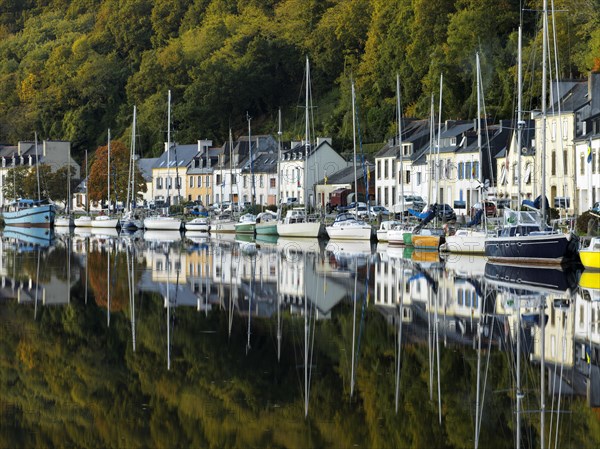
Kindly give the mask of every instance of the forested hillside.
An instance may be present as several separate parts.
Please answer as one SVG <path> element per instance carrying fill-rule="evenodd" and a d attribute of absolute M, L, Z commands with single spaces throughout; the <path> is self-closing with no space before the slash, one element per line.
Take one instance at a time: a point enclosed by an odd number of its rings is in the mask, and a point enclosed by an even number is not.
<path fill-rule="evenodd" d="M 138 130 L 143 157 L 158 153 L 165 138 L 167 90 L 173 91 L 173 139 L 184 144 L 208 137 L 221 145 L 231 126 L 236 134 L 246 133 L 246 111 L 252 118 L 253 133 L 274 133 L 277 129 L 277 108 L 282 107 L 286 138 L 303 136 L 302 88 L 305 56 L 311 60 L 317 134 L 333 136 L 338 149 L 348 148 L 350 140 L 350 77 L 356 80 L 362 141 L 379 142 L 393 134 L 395 115 L 395 76 L 400 74 L 404 116 L 428 117 L 431 94 L 439 90 L 439 75 L 444 74 L 444 118 L 475 118 L 474 77 L 475 51 L 481 54 L 487 114 L 494 118 L 510 118 L 515 108 L 517 29 L 520 19 L 520 1 L 511 0 L 0 0 L 0 141 L 10 143 L 31 138 L 36 130 L 41 138 L 72 140 L 75 156 L 106 142 L 106 128 L 127 140 L 133 105 L 138 105 Z M 600 9 L 596 0 L 557 0 L 553 20 L 557 30 L 559 76 L 576 78 L 585 77 L 600 61 Z M 540 69 L 541 54 L 540 11 L 542 0 L 529 0 L 523 4 L 525 87 L 525 110 L 537 106 L 540 89 L 532 72 Z"/>

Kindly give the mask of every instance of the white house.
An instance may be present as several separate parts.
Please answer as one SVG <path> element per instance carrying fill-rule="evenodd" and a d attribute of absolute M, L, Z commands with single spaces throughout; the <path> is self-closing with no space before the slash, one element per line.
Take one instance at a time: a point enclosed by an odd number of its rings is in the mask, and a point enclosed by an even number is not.
<path fill-rule="evenodd" d="M 315 147 L 298 142 L 292 145 L 291 149 L 283 151 L 280 162 L 281 196 L 282 201 L 292 198 L 296 198 L 299 204 L 304 204 L 307 200 L 309 205 L 314 207 L 316 203 L 314 189 L 314 185 L 327 174 L 335 173 L 347 166 L 346 160 L 334 150 L 331 144 L 331 138 L 318 138 Z"/>

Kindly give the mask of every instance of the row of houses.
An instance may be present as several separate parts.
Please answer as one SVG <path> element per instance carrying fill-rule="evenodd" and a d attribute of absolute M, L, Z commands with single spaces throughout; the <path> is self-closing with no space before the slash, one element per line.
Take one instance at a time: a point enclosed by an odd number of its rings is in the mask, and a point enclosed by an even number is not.
<path fill-rule="evenodd" d="M 436 132 L 437 124 L 433 127 L 426 121 L 404 121 L 401 139 L 391 139 L 375 157 L 375 180 L 376 202 L 390 208 L 400 200 L 400 191 L 422 196 L 432 202 L 445 203 L 469 210 L 471 206 L 484 198 L 503 199 L 516 208 L 520 192 L 521 199 L 534 199 L 541 195 L 542 178 L 546 183 L 545 194 L 553 206 L 562 208 L 567 214 L 579 214 L 591 208 L 600 198 L 600 73 L 592 73 L 587 81 L 562 81 L 552 86 L 552 98 L 556 99 L 545 119 L 538 110 L 528 113 L 523 121 L 501 120 L 496 125 L 486 120 L 460 121 L 447 120 L 441 127 L 441 133 L 431 135 L 431 128 Z M 545 120 L 546 125 L 545 152 L 542 151 L 542 127 Z M 520 149 L 517 144 L 520 132 Z"/>
<path fill-rule="evenodd" d="M 560 206 L 566 214 L 579 214 L 591 208 L 600 198 L 600 73 L 591 73 L 588 80 L 562 81 L 552 85 L 552 105 L 546 119 L 537 111 L 530 111 L 523 120 L 501 120 L 497 123 L 484 119 L 463 121 L 447 120 L 442 124 L 432 124 L 427 120 L 403 119 L 401 138 L 395 137 L 384 144 L 372 162 L 359 163 L 357 190 L 368 195 L 378 204 L 391 208 L 401 202 L 401 193 L 421 196 L 429 202 L 445 203 L 467 211 L 484 198 L 503 200 L 516 208 L 518 198 L 534 199 L 541 195 L 542 179 L 551 205 Z M 226 202 L 247 202 L 265 206 L 290 200 L 325 208 L 333 192 L 340 188 L 354 189 L 356 182 L 352 161 L 346 161 L 334 148 L 331 138 L 319 138 L 312 146 L 302 142 L 286 142 L 280 151 L 278 141 L 268 134 L 250 137 L 244 136 L 216 148 L 211 140 L 201 140 L 193 144 L 173 144 L 157 158 L 138 159 L 137 163 L 146 181 L 147 191 L 142 195 L 145 203 L 201 201 L 204 205 Z M 37 162 L 50 163 L 54 169 L 68 163 L 74 165 L 78 176 L 80 168 L 70 157 L 70 143 L 57 141 L 44 141 L 37 149 L 32 142 L 21 142 L 16 146 L 0 146 L 0 201 L 4 204 L 4 183 L 7 170 L 16 165 L 34 166 Z M 75 196 L 74 207 L 86 208 L 87 200 L 83 187 Z M 542 125 L 546 122 L 546 149 L 542 152 Z"/>

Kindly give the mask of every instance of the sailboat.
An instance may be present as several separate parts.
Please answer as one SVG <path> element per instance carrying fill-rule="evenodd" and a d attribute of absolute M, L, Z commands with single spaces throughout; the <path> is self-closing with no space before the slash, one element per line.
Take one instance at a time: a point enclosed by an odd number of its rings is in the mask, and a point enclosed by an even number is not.
<path fill-rule="evenodd" d="M 415 249 L 428 251 L 430 250 L 437 251 L 441 245 L 445 242 L 445 234 L 443 230 L 438 228 L 424 228 L 428 223 L 436 217 L 437 213 L 437 207 L 436 202 L 439 180 L 439 153 L 441 142 L 441 126 L 442 104 L 443 80 L 443 75 L 440 75 L 440 82 L 439 115 L 438 121 L 437 144 L 437 148 L 435 164 L 435 183 L 433 191 L 433 196 L 434 200 L 426 212 L 418 215 L 422 222 L 414 228 L 411 237 L 412 244 Z M 431 112 L 431 136 L 433 136 L 434 122 L 433 96 L 432 95 Z M 430 140 L 430 149 L 433 149 L 433 137 Z"/>
<path fill-rule="evenodd" d="M 119 224 L 119 219 L 110 216 L 111 203 L 110 194 L 110 130 L 109 128 L 108 133 L 107 158 L 107 186 L 108 196 L 107 194 L 108 206 L 107 215 L 99 215 L 94 218 L 91 223 L 93 228 L 106 228 L 115 229 Z"/>
<path fill-rule="evenodd" d="M 233 159 L 233 141 L 231 129 L 229 131 L 229 150 L 230 154 L 229 161 L 231 176 L 230 196 L 231 206 L 231 213 L 221 213 L 218 218 L 211 221 L 211 231 L 215 233 L 233 234 L 236 230 L 235 226 L 236 222 L 233 217 L 233 213 L 235 206 L 233 205 L 234 199 L 234 194 L 233 189 L 234 183 L 238 188 L 238 183 L 234 181 L 236 175 L 237 165 L 234 168 Z M 238 189 L 238 199 L 239 201 L 239 187 Z M 222 196 L 220 200 L 223 200 Z"/>
<path fill-rule="evenodd" d="M 540 264 L 559 264 L 568 259 L 576 259 L 578 255 L 579 239 L 572 231 L 566 233 L 548 228 L 546 218 L 546 204 L 545 195 L 546 185 L 545 172 L 546 154 L 547 82 L 547 41 L 548 35 L 547 12 L 547 0 L 544 1 L 542 70 L 541 121 L 541 159 L 542 163 L 541 172 L 541 210 L 515 211 L 504 209 L 504 226 L 498 237 L 490 237 L 485 240 L 485 255 L 492 261 L 516 262 Z"/>
<path fill-rule="evenodd" d="M 304 209 L 298 208 L 294 208 L 286 212 L 286 216 L 277 223 L 277 232 L 279 236 L 288 237 L 300 237 L 315 238 L 325 234 L 324 226 L 319 220 L 311 221 L 308 216 L 307 211 L 308 200 L 307 177 L 308 167 L 305 166 L 303 172 L 304 181 L 303 184 L 305 190 L 304 195 Z M 305 141 L 304 164 L 307 165 L 311 147 L 310 140 L 310 124 L 309 120 L 310 100 L 310 67 L 308 57 L 306 59 L 305 123 Z"/>
<path fill-rule="evenodd" d="M 398 149 L 400 157 L 400 166 L 399 170 L 400 176 L 400 200 L 402 216 L 402 220 L 398 222 L 392 220 L 384 221 L 380 224 L 380 228 L 377 232 L 377 237 L 379 241 L 387 241 L 391 245 L 403 245 L 412 246 L 412 241 L 411 237 L 415 226 L 407 222 L 404 212 L 406 206 L 405 201 L 403 173 L 404 173 L 403 162 L 402 133 L 402 116 L 400 90 L 400 81 L 398 73 L 396 80 L 396 91 L 398 128 Z"/>
<path fill-rule="evenodd" d="M 54 223 L 56 227 L 70 227 L 74 225 L 74 221 L 71 212 L 71 204 L 72 200 L 71 193 L 71 165 L 70 163 L 71 159 L 70 150 L 69 146 L 69 151 L 67 165 L 67 194 L 66 213 L 67 214 L 55 217 L 55 223 Z"/>
<path fill-rule="evenodd" d="M 3 214 L 4 223 L 8 226 L 25 227 L 33 227 L 50 228 L 54 225 L 55 215 L 55 206 L 46 199 L 42 200 L 41 197 L 39 177 L 39 161 L 37 135 L 36 132 L 35 137 L 36 171 L 37 179 L 38 200 L 26 199 L 19 199 L 9 204 Z M 15 159 L 13 156 L 13 170 L 15 167 Z"/>
<path fill-rule="evenodd" d="M 453 235 L 446 236 L 446 241 L 443 247 L 446 251 L 457 253 L 482 254 L 485 252 L 485 240 L 487 236 L 486 230 L 480 230 L 473 228 L 461 228 Z M 480 167 L 483 165 L 482 145 L 482 137 L 481 102 L 482 92 L 479 53 L 476 54 L 477 92 L 477 133 Z M 485 227 L 486 218 L 485 205 L 482 210 L 476 211 L 476 217 L 481 217 Z M 484 173 L 480 168 L 480 174 Z"/>
<path fill-rule="evenodd" d="M 132 230 L 141 229 L 143 225 L 142 221 L 134 215 L 134 206 L 136 197 L 135 178 L 135 150 L 136 128 L 136 105 L 133 108 L 133 122 L 132 127 L 130 159 L 129 170 L 129 176 L 128 191 L 125 212 L 121 219 L 121 228 L 125 230 Z"/>
<path fill-rule="evenodd" d="M 75 227 L 91 227 L 92 218 L 89 214 L 89 205 L 88 184 L 89 180 L 88 179 L 88 164 L 87 149 L 85 155 L 86 175 L 85 180 L 85 184 L 86 196 L 85 194 L 86 202 L 86 215 L 84 215 L 74 219 L 74 223 Z"/>
<path fill-rule="evenodd" d="M 278 120 L 279 125 L 278 132 L 278 144 L 277 167 L 277 171 L 278 175 L 277 180 L 277 184 L 276 203 L 279 207 L 277 216 L 275 217 L 268 210 L 258 215 L 255 227 L 256 235 L 264 235 L 277 236 L 277 222 L 281 209 L 280 199 L 281 179 L 280 161 L 281 159 L 281 142 L 282 130 L 281 109 L 279 109 Z"/>
<path fill-rule="evenodd" d="M 166 230 L 179 231 L 182 227 L 182 220 L 178 218 L 167 215 L 156 215 L 158 216 L 145 217 L 143 224 L 144 228 L 148 230 Z M 171 169 L 170 168 L 171 141 L 170 136 L 171 110 L 171 92 L 169 89 L 168 94 L 168 116 L 167 139 L 167 170 Z M 167 207 L 170 206 L 170 188 L 171 184 L 170 179 L 170 173 L 167 173 Z"/>
<path fill-rule="evenodd" d="M 373 229 L 370 224 L 358 219 L 358 204 L 357 202 L 356 216 L 349 213 L 342 213 L 337 215 L 333 224 L 325 228 L 330 239 L 359 240 L 369 240 L 374 237 Z M 355 91 L 354 82 L 352 82 L 352 110 L 353 116 L 352 120 L 353 124 L 353 142 L 354 176 L 354 192 L 355 198 L 358 198 L 357 189 L 356 154 L 356 122 L 355 99 Z"/>

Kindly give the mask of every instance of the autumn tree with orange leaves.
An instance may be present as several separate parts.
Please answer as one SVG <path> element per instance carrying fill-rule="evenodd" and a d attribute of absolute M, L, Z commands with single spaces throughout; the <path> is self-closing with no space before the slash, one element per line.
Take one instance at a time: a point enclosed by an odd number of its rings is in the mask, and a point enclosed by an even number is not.
<path fill-rule="evenodd" d="M 110 172 L 110 188 L 111 204 L 119 201 L 125 204 L 127 197 L 129 177 L 130 151 L 121 141 L 112 141 L 110 145 L 110 171 L 108 169 L 108 146 L 102 146 L 97 149 L 95 153 L 94 160 L 91 166 L 88 183 L 88 194 L 91 201 L 106 201 L 108 194 L 108 182 L 107 177 Z M 141 193 L 146 191 L 146 184 L 136 163 L 134 166 L 134 186 L 136 194 L 136 198 L 139 198 Z"/>

